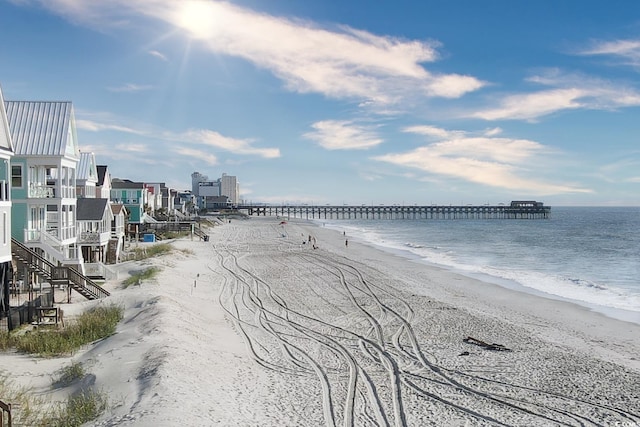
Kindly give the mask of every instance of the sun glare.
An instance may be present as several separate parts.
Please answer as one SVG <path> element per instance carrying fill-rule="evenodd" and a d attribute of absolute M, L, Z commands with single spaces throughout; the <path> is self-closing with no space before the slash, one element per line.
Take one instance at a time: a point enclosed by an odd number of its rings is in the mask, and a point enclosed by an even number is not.
<path fill-rule="evenodd" d="M 176 24 L 182 28 L 186 29 L 190 34 L 194 38 L 206 39 L 212 35 L 214 30 L 214 24 L 215 16 L 213 4 L 207 0 L 190 0 L 181 3 L 178 12 L 177 20 Z"/>

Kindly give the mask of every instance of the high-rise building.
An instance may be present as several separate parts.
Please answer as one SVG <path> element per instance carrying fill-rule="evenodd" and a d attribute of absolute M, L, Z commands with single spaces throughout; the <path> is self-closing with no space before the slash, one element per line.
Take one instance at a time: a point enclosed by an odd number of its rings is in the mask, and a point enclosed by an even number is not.
<path fill-rule="evenodd" d="M 239 188 L 239 184 L 237 180 L 236 176 L 231 176 L 224 173 L 220 179 L 220 195 L 227 196 L 229 200 L 233 205 L 237 205 L 239 202 L 239 195 L 240 193 Z"/>
<path fill-rule="evenodd" d="M 208 177 L 198 172 L 194 172 L 191 176 L 192 180 L 192 194 L 196 196 L 199 196 L 198 187 L 199 189 L 199 184 L 202 182 L 206 182 L 208 181 Z"/>

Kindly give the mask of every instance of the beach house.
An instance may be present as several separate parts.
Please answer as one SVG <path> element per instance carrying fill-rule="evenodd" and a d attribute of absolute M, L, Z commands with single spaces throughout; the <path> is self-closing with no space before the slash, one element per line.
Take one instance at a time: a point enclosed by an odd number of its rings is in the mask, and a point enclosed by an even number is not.
<path fill-rule="evenodd" d="M 100 197 L 96 194 L 98 181 L 98 172 L 94 153 L 88 152 L 80 152 L 80 158 L 77 170 L 76 185 L 76 192 L 77 198 L 93 198 Z"/>
<path fill-rule="evenodd" d="M 11 264 L 12 255 L 11 250 L 11 212 L 12 204 L 10 194 L 10 174 L 11 168 L 10 161 L 13 154 L 13 146 L 7 118 L 4 106 L 2 91 L 0 88 L 0 317 L 5 317 L 9 310 L 9 300 L 10 292 L 9 287 L 12 269 Z"/>
<path fill-rule="evenodd" d="M 83 257 L 86 275 L 95 278 L 110 278 L 115 276 L 115 272 L 111 272 L 107 265 L 117 263 L 124 243 L 126 217 L 127 211 L 123 204 L 110 201 L 111 180 L 107 165 L 96 165 L 94 153 L 86 153 L 82 152 L 77 173 L 77 192 L 78 196 L 77 207 L 78 244 Z"/>
<path fill-rule="evenodd" d="M 15 153 L 11 161 L 11 198 L 13 202 L 11 220 L 12 237 L 54 264 L 75 266 L 80 272 L 84 272 L 82 255 L 77 244 L 76 216 L 77 212 L 76 186 L 77 168 L 80 158 L 73 107 L 71 102 L 5 101 L 6 113 Z"/>
<path fill-rule="evenodd" d="M 106 266 L 107 260 L 108 246 L 111 240 L 111 236 L 112 224 L 114 220 L 114 215 L 108 199 L 98 198 L 78 198 L 77 205 L 78 243 L 84 261 L 85 269 L 85 274 L 90 277 L 108 278 Z"/>
<path fill-rule="evenodd" d="M 127 226 L 130 233 L 137 233 L 137 230 L 141 230 L 141 225 L 146 222 L 153 221 L 150 215 L 151 209 L 149 202 L 149 193 L 147 188 L 143 182 L 134 182 L 130 180 L 114 178 L 111 182 L 110 198 L 113 203 L 124 205 L 128 214 Z"/>
<path fill-rule="evenodd" d="M 111 187 L 111 175 L 107 165 L 97 165 L 96 169 L 98 176 L 98 181 L 96 184 L 96 198 L 106 198 L 111 200 L 111 193 L 110 195 Z"/>

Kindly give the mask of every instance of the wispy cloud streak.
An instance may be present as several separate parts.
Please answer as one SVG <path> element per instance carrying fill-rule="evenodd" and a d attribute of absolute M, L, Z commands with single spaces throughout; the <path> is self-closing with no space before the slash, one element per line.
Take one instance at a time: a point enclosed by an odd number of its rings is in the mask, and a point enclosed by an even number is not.
<path fill-rule="evenodd" d="M 472 112 L 469 116 L 486 120 L 525 120 L 534 121 L 541 117 L 565 110 L 585 109 L 612 110 L 623 107 L 640 106 L 640 91 L 631 86 L 577 74 L 563 73 L 557 70 L 550 70 L 546 73 L 537 75 L 529 78 L 529 82 L 551 88 L 529 93 L 512 94 L 505 96 L 497 101 L 498 106 Z"/>
<path fill-rule="evenodd" d="M 620 39 L 622 40 L 604 41 L 595 41 L 590 47 L 578 52 L 579 55 L 592 56 L 597 55 L 604 56 L 608 56 L 620 59 L 625 64 L 636 68 L 640 68 L 640 39 Z"/>
<path fill-rule="evenodd" d="M 358 150 L 369 149 L 382 143 L 383 139 L 376 134 L 373 127 L 369 126 L 358 125 L 351 121 L 326 120 L 317 122 L 312 125 L 313 131 L 303 134 L 305 138 L 315 141 L 322 147 L 328 150 Z"/>
<path fill-rule="evenodd" d="M 527 166 L 532 163 L 537 164 L 534 160 L 551 152 L 548 148 L 536 142 L 523 139 L 498 138 L 485 136 L 475 136 L 459 131 L 449 131 L 430 126 L 412 126 L 403 131 L 442 139 L 406 152 L 389 154 L 373 157 L 377 160 L 412 169 L 417 169 L 428 175 L 436 175 L 449 177 L 487 186 L 509 190 L 525 192 L 529 194 L 544 195 L 568 193 L 590 192 L 590 190 L 570 185 L 561 185 L 545 182 L 530 176 L 536 176 Z"/>

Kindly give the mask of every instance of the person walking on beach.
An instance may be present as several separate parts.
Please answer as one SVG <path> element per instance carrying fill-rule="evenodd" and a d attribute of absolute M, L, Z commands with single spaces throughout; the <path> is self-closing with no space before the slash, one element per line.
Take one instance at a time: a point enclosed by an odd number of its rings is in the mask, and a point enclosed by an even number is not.
<path fill-rule="evenodd" d="M 348 239 L 345 239 L 345 247 L 348 247 Z"/>

